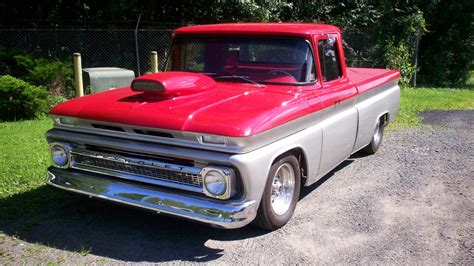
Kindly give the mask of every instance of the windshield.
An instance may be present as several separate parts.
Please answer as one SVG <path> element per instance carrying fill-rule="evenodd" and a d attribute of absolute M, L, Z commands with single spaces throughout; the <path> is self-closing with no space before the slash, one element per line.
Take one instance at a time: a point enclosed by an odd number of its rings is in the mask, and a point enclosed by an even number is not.
<path fill-rule="evenodd" d="M 293 83 L 312 82 L 316 79 L 313 64 L 313 56 L 308 42 L 303 39 L 291 38 L 237 37 L 219 37 L 181 37 L 176 39 L 167 66 L 167 71 L 185 71 L 205 74 L 217 79 L 233 77 L 241 78 L 233 80 L 242 82 L 243 78 L 260 83 Z"/>

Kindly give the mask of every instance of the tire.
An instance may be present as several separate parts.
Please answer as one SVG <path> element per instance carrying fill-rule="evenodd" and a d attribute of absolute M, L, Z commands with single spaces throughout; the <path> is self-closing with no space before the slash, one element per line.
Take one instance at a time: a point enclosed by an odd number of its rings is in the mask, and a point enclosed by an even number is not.
<path fill-rule="evenodd" d="M 381 121 L 381 117 L 377 122 L 376 126 L 375 127 L 374 134 L 370 143 L 365 147 L 361 150 L 366 154 L 371 155 L 376 153 L 380 146 L 382 142 L 384 129 L 384 125 Z"/>
<path fill-rule="evenodd" d="M 293 214 L 299 197 L 301 182 L 301 176 L 299 163 L 295 156 L 289 155 L 278 160 L 271 166 L 260 205 L 258 210 L 256 219 L 254 221 L 255 226 L 268 230 L 275 230 L 283 226 L 289 221 Z"/>

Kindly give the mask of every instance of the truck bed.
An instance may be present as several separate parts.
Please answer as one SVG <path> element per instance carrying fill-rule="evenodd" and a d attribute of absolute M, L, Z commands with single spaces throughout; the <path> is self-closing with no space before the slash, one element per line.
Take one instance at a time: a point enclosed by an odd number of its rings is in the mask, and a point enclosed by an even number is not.
<path fill-rule="evenodd" d="M 399 78 L 399 72 L 395 70 L 382 69 L 364 68 L 357 68 L 349 67 L 345 70 L 347 70 L 347 75 L 350 81 L 358 88 L 358 92 L 361 93 L 376 87 L 389 81 L 394 79 Z"/>

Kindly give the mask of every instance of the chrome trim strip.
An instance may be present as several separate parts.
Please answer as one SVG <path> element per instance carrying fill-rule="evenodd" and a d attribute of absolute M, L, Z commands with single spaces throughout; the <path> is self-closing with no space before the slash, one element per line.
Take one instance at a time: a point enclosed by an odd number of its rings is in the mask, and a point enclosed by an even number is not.
<path fill-rule="evenodd" d="M 242 200 L 226 201 L 213 200 L 208 198 L 201 198 L 175 192 L 171 193 L 155 187 L 113 180 L 104 176 L 93 174 L 87 174 L 72 170 L 66 170 L 50 167 L 47 172 L 46 177 L 47 184 L 65 190 L 93 197 L 150 210 L 204 223 L 214 226 L 227 229 L 239 228 L 248 224 L 255 218 L 258 206 L 257 202 L 252 200 L 246 201 Z"/>
<path fill-rule="evenodd" d="M 56 129 L 47 130 L 46 136 L 49 142 L 61 140 L 73 144 L 75 142 L 76 146 L 86 144 L 92 145 L 100 147 L 131 152 L 145 155 L 158 155 L 175 158 L 190 159 L 198 163 L 207 164 L 211 163 L 223 165 L 228 165 L 229 154 L 214 152 L 203 150 L 185 148 L 154 143 L 149 143 L 131 140 L 121 139 L 107 136 L 103 136 L 80 133 Z"/>

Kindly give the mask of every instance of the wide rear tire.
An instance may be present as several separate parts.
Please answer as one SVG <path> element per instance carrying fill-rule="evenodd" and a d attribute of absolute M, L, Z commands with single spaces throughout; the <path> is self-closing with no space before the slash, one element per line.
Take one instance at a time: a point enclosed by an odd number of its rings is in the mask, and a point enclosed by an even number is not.
<path fill-rule="evenodd" d="M 293 214 L 299 197 L 301 182 L 301 176 L 299 163 L 295 156 L 289 155 L 278 160 L 271 166 L 264 191 L 254 224 L 258 227 L 268 230 L 275 230 L 285 225 L 291 218 Z"/>

